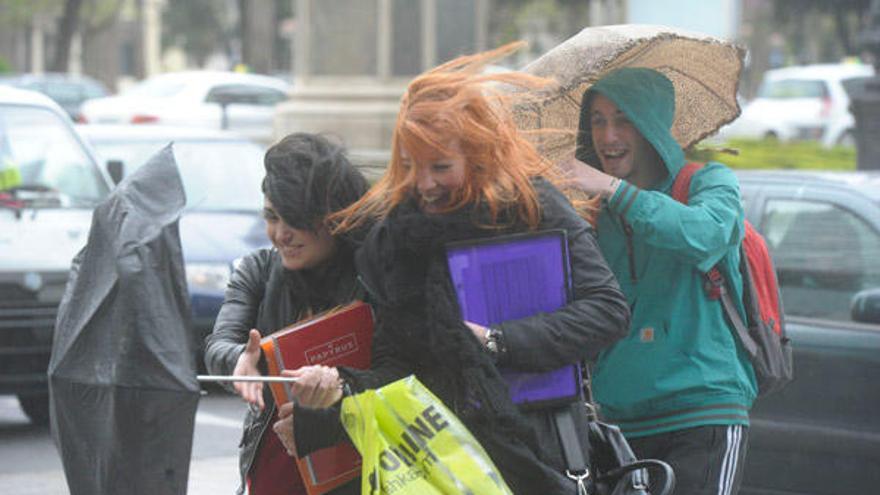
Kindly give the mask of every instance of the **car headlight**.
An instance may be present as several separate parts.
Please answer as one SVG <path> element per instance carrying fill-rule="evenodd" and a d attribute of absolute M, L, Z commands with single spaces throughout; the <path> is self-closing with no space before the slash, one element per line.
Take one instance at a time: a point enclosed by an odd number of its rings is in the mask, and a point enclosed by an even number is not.
<path fill-rule="evenodd" d="M 186 271 L 187 283 L 191 289 L 197 289 L 217 291 L 224 291 L 230 279 L 231 270 L 229 265 L 224 263 L 186 263 Z"/>

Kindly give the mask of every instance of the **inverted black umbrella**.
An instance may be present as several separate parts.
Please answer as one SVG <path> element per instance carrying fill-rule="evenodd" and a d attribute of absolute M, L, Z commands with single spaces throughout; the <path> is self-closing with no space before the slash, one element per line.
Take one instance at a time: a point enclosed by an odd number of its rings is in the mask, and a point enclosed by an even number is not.
<path fill-rule="evenodd" d="M 132 494 L 186 494 L 195 415 L 199 396 L 193 346 L 188 330 L 190 313 L 177 221 L 185 204 L 185 194 L 170 144 L 119 184 L 115 191 L 94 211 L 88 243 L 74 259 L 65 294 L 59 309 L 49 370 L 51 430 L 62 459 L 71 495 Z"/>

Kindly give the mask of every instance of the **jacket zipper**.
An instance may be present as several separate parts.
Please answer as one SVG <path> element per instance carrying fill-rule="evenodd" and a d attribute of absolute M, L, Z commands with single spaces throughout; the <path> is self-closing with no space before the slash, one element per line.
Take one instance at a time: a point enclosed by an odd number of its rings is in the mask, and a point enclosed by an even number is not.
<path fill-rule="evenodd" d="M 633 229 L 621 215 L 620 217 L 620 221 L 625 234 L 629 268 L 631 281 L 635 285 L 638 279 L 636 273 L 633 240 Z"/>

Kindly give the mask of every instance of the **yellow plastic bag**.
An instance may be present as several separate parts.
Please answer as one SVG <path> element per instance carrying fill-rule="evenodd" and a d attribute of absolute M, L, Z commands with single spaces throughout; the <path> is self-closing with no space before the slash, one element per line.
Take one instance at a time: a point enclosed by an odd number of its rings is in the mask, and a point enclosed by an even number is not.
<path fill-rule="evenodd" d="M 363 458 L 362 473 L 362 493 L 371 495 L 508 494 L 512 493 L 486 452 L 456 416 L 435 396 L 412 375 L 375 390 L 369 390 L 343 400 L 341 417 L 344 427 Z"/>

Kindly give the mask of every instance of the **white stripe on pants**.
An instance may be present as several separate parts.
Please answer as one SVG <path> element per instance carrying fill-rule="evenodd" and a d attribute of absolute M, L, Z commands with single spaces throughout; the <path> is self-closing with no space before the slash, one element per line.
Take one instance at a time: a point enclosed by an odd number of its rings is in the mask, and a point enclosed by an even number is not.
<path fill-rule="evenodd" d="M 727 426 L 727 444 L 720 471 L 718 487 L 718 495 L 730 495 L 735 479 L 740 450 L 742 431 L 742 426 L 738 425 Z"/>

